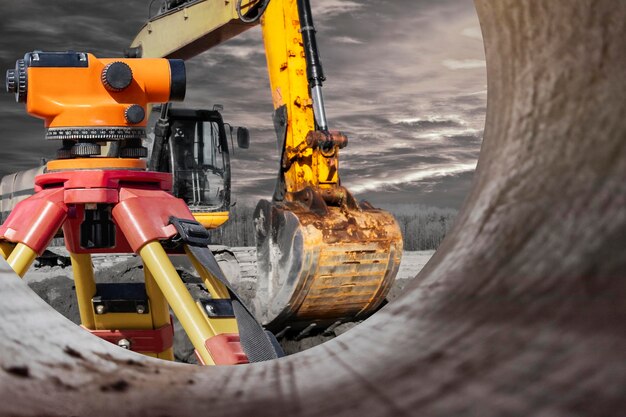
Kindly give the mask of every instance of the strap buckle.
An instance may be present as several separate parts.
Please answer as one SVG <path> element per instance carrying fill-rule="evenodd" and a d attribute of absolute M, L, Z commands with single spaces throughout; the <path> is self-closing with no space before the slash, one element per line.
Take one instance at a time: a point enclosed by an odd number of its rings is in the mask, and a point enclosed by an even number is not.
<path fill-rule="evenodd" d="M 194 220 L 182 219 L 171 216 L 169 220 L 172 225 L 176 228 L 178 235 L 174 240 L 178 242 L 182 241 L 183 243 L 194 246 L 207 247 L 210 243 L 210 233 L 200 223 Z"/>

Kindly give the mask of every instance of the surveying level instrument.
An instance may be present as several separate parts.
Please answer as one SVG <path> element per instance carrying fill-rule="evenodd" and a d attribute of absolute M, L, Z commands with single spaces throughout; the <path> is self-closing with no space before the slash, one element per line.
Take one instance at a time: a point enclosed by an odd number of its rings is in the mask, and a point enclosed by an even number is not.
<path fill-rule="evenodd" d="M 105 340 L 150 356 L 173 360 L 173 328 L 169 311 L 170 306 L 194 346 L 200 362 L 206 365 L 239 364 L 274 359 L 282 355 L 274 337 L 262 328 L 232 289 L 208 247 L 209 239 L 207 230 L 195 220 L 185 202 L 172 196 L 172 174 L 148 171 L 144 159 L 148 151 L 142 146 L 149 104 L 184 100 L 186 86 L 185 66 L 182 60 L 155 59 L 98 59 L 92 54 L 76 52 L 31 52 L 17 62 L 15 69 L 7 70 L 6 89 L 22 102 L 30 115 L 44 119 L 47 139 L 63 141 L 56 160 L 49 162 L 45 173 L 35 179 L 35 195 L 19 203 L 0 229 L 0 253 L 19 276 L 24 276 L 36 258 L 44 252 L 58 231 L 62 229 L 71 260 L 82 326 L 93 334 Z M 145 280 L 143 284 L 104 284 L 95 282 L 91 254 L 136 253 L 144 263 Z M 208 295 L 205 299 L 193 299 L 167 255 L 187 256 L 204 282 Z M 101 157 L 103 146 L 117 150 Z"/>

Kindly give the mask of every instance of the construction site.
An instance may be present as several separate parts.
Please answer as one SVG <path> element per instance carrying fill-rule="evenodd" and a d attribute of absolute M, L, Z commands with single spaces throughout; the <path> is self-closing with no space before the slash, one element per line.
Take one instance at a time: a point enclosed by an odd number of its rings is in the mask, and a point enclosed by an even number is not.
<path fill-rule="evenodd" d="M 462 160 L 403 178 L 457 178 L 471 185 L 459 210 L 434 210 L 435 226 L 425 224 L 404 204 L 401 217 L 375 196 L 377 186 L 400 189 L 389 174 L 372 170 L 362 184 L 345 177 L 383 152 L 337 128 L 332 113 L 359 102 L 334 90 L 319 42 L 331 21 L 318 22 L 314 12 L 361 5 L 347 0 L 321 6 L 310 0 L 154 0 L 145 4 L 149 14 L 120 53 L 98 56 L 87 49 L 25 50 L 6 72 L 6 92 L 11 96 L 12 111 L 37 118 L 42 139 L 55 155 L 3 176 L 0 186 L 0 413 L 7 416 L 432 416 L 621 416 L 626 408 L 626 99 L 626 3 L 609 0 L 473 0 L 481 32 L 463 29 L 464 36 L 481 41 L 486 63 L 486 116 L 482 133 L 457 118 L 402 119 L 410 129 L 439 124 L 480 150 L 477 168 Z M 241 160 L 253 159 L 259 129 L 214 101 L 198 104 L 195 84 L 199 60 L 229 41 L 245 38 L 253 30 L 263 41 L 252 48 L 267 64 L 260 71 L 267 81 L 266 95 L 277 152 L 266 195 L 250 179 L 262 173 L 236 167 Z M 224 232 L 235 221 L 244 221 L 244 247 L 227 244 Z M 481 68 L 483 60 L 444 60 L 447 69 Z M 359 39 L 334 36 L 334 46 L 363 44 Z M 422 190 L 434 199 L 439 187 L 425 181 Z M 340 83 L 376 83 L 375 79 L 344 79 Z M 249 212 L 242 205 L 245 198 L 256 200 Z M 456 144 L 455 155 L 474 155 Z M 382 128 L 370 136 L 390 138 Z M 352 145 L 358 157 L 346 160 Z M 9 165 L 10 148 L 2 157 Z"/>

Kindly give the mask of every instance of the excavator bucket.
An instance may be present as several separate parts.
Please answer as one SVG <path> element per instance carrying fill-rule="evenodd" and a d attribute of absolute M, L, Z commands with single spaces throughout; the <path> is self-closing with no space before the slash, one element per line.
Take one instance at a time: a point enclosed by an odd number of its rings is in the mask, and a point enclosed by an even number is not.
<path fill-rule="evenodd" d="M 260 321 L 275 333 L 287 329 L 298 331 L 315 328 L 324 329 L 338 322 L 363 319 L 374 313 L 383 303 L 395 279 L 399 267 L 402 250 L 402 239 L 399 227 L 393 216 L 366 203 L 358 205 L 354 202 L 337 207 L 327 206 L 315 191 L 307 189 L 308 196 L 298 201 L 270 202 L 266 200 L 260 201 L 255 212 L 259 280 L 254 308 Z"/>

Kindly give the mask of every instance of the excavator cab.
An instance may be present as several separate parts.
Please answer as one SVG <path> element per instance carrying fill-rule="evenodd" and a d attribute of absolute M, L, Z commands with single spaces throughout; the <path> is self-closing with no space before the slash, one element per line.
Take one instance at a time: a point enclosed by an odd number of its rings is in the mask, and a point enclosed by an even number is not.
<path fill-rule="evenodd" d="M 173 176 L 173 194 L 185 201 L 198 221 L 209 229 L 217 228 L 227 221 L 230 204 L 230 193 L 231 179 L 229 143 L 227 129 L 231 136 L 233 127 L 224 123 L 221 114 L 216 110 L 170 109 L 161 115 L 154 128 L 154 140 L 152 148 L 152 154 L 149 158 L 151 169 L 163 172 L 171 172 Z M 245 132 L 245 128 L 239 128 L 240 132 Z"/>

